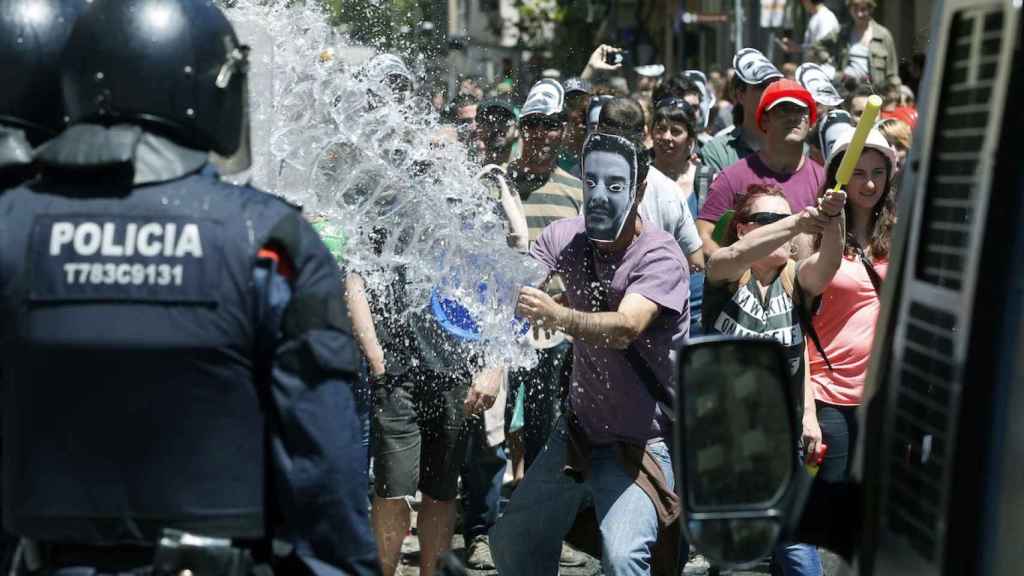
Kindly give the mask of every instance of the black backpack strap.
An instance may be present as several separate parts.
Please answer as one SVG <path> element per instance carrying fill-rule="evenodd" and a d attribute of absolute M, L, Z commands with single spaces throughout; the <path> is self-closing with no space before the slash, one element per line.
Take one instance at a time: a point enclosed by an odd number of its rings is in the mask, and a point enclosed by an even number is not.
<path fill-rule="evenodd" d="M 714 170 L 706 164 L 700 163 L 697 167 L 695 174 L 692 194 L 695 194 L 697 199 L 697 213 L 693 214 L 694 219 L 696 219 L 708 196 L 710 187 L 715 175 Z"/>
<path fill-rule="evenodd" d="M 628 362 L 646 386 L 650 395 L 658 402 L 664 404 L 670 408 L 673 404 L 673 400 L 664 389 L 657 384 L 657 378 L 653 370 L 637 349 L 634 341 L 625 351 L 625 355 Z"/>
<path fill-rule="evenodd" d="M 852 237 L 847 240 L 853 248 L 865 268 L 871 282 L 876 292 L 876 296 L 880 297 L 882 280 L 880 276 L 874 268 L 872 263 L 864 251 Z"/>
<path fill-rule="evenodd" d="M 797 312 L 798 320 L 803 330 L 810 338 L 820 356 L 824 359 L 829 371 L 834 371 L 833 367 L 821 343 L 820 338 L 813 324 L 813 316 L 820 305 L 821 299 L 820 295 L 808 302 L 800 285 L 798 270 L 794 277 L 794 291 L 792 296 L 794 301 L 794 306 Z"/>

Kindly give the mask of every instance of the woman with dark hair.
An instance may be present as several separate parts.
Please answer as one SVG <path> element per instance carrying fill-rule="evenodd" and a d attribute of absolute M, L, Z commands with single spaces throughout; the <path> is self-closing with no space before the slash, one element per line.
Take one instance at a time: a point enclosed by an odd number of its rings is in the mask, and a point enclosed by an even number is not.
<path fill-rule="evenodd" d="M 656 102 L 651 125 L 651 135 L 653 140 L 654 160 L 655 167 L 676 182 L 680 189 L 680 199 L 686 203 L 693 189 L 693 182 L 696 165 L 693 159 L 696 146 L 697 122 L 696 109 L 684 100 L 674 97 L 668 97 Z"/>
<path fill-rule="evenodd" d="M 699 167 L 694 158 L 697 145 L 698 121 L 696 108 L 682 99 L 672 96 L 667 96 L 656 102 L 649 133 L 653 141 L 654 167 L 675 183 L 680 200 L 695 218 L 699 212 L 702 198 L 700 193 L 694 193 Z M 691 322 L 690 337 L 699 336 L 702 332 L 701 322 L 704 276 L 702 270 L 691 267 L 690 284 L 690 316 Z M 705 197 L 709 184 L 698 188 L 702 188 Z M 703 180 L 711 180 L 707 175 Z"/>
<path fill-rule="evenodd" d="M 803 399 L 800 406 L 806 423 L 809 414 L 816 426 L 804 430 L 803 447 L 816 445 L 820 441 L 810 380 L 807 371 L 807 349 L 799 313 L 799 295 L 794 295 L 797 285 L 820 291 L 834 274 L 841 258 L 843 234 L 841 217 L 845 200 L 843 192 L 826 194 L 817 207 L 809 207 L 794 215 L 782 189 L 777 186 L 754 184 L 739 199 L 734 216 L 729 225 L 723 247 L 714 253 L 708 263 L 704 297 L 704 328 L 707 333 L 759 337 L 777 340 L 784 346 L 789 363 L 794 397 Z M 816 548 L 807 544 L 784 543 L 775 551 L 776 559 L 787 576 L 821 576 L 822 570 Z M 795 251 L 793 239 L 801 234 L 821 235 L 821 249 L 797 263 L 791 258 Z"/>
<path fill-rule="evenodd" d="M 863 151 L 847 186 L 848 201 L 844 217 L 846 240 L 840 266 L 829 282 L 821 287 L 802 285 L 804 298 L 815 303 L 812 310 L 809 349 L 810 376 L 816 405 L 816 422 L 804 421 L 805 428 L 819 426 L 822 441 L 828 448 L 817 477 L 816 492 L 825 491 L 832 499 L 810 514 L 821 522 L 819 533 L 826 534 L 830 525 L 842 518 L 843 495 L 848 485 L 851 452 L 858 435 L 856 409 L 862 402 L 863 388 L 880 306 L 879 297 L 882 282 L 886 274 L 896 216 L 893 189 L 896 154 L 879 131 L 874 127 L 869 133 Z M 853 123 L 839 122 L 824 127 L 823 140 L 827 161 L 823 194 L 835 186 L 836 173 L 854 132 Z M 820 238 L 817 245 L 825 246 Z"/>

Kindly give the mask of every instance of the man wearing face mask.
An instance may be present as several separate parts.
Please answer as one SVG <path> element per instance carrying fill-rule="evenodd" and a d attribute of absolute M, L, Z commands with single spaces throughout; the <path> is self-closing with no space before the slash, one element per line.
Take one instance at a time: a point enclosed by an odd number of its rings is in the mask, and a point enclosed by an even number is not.
<path fill-rule="evenodd" d="M 704 262 L 700 238 L 690 211 L 680 198 L 680 191 L 676 183 L 651 164 L 648 170 L 643 198 L 640 207 L 640 213 L 645 221 L 673 235 L 687 259 L 691 273 L 703 270 Z M 638 102 L 630 98 L 614 98 L 600 108 L 595 131 L 607 134 L 614 134 L 631 140 L 639 146 L 643 139 L 644 118 L 642 110 Z"/>
<path fill-rule="evenodd" d="M 574 338 L 572 380 L 568 396 L 568 412 L 561 417 L 542 454 L 536 459 L 492 533 L 493 552 L 500 574 L 553 574 L 557 570 L 559 542 L 568 531 L 583 500 L 592 497 L 600 527 L 603 572 L 613 576 L 651 574 L 661 561 L 674 565 L 679 540 L 659 532 L 659 526 L 673 525 L 674 517 L 667 511 L 676 509 L 671 458 L 665 439 L 672 427 L 664 407 L 670 402 L 671 344 L 687 338 L 689 321 L 687 308 L 688 278 L 683 255 L 672 235 L 646 223 L 639 214 L 649 163 L 646 152 L 627 138 L 597 132 L 589 137 L 583 151 L 584 214 L 549 225 L 532 247 L 531 254 L 567 284 L 563 304 L 537 288 L 523 287 L 516 310 L 537 328 L 561 330 Z M 663 535 L 668 538 L 667 548 L 656 547 Z"/>

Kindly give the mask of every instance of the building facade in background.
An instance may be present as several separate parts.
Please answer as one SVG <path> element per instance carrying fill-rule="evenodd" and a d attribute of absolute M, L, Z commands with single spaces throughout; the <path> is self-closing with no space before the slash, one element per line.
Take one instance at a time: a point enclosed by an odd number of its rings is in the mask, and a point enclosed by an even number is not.
<path fill-rule="evenodd" d="M 802 38 L 808 18 L 799 0 L 537 0 L 428 0 L 433 24 L 447 35 L 447 58 L 442 58 L 438 67 L 446 65 L 449 88 L 453 90 L 460 77 L 472 76 L 492 85 L 510 77 L 518 94 L 524 84 L 528 87 L 546 69 L 560 69 L 565 76 L 578 73 L 593 47 L 603 42 L 629 49 L 628 67 L 653 63 L 665 64 L 670 72 L 686 69 L 725 70 L 738 48 L 756 47 L 781 65 L 786 59 L 774 40 L 783 37 Z M 926 50 L 933 4 L 932 0 L 878 0 L 875 18 L 893 32 L 901 61 Z M 825 4 L 845 23 L 851 20 L 844 0 L 826 0 Z"/>

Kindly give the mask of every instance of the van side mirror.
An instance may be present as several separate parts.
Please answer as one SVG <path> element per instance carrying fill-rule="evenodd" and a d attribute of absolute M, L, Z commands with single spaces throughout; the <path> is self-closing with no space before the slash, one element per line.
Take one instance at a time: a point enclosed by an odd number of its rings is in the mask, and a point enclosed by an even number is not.
<path fill-rule="evenodd" d="M 677 486 L 683 505 L 683 527 L 689 541 L 716 566 L 729 567 L 754 563 L 771 554 L 778 543 L 792 534 L 811 481 L 798 456 L 800 430 L 796 416 L 796 399 L 787 359 L 780 344 L 771 340 L 713 336 L 693 339 L 680 349 L 677 357 L 675 451 Z"/>

